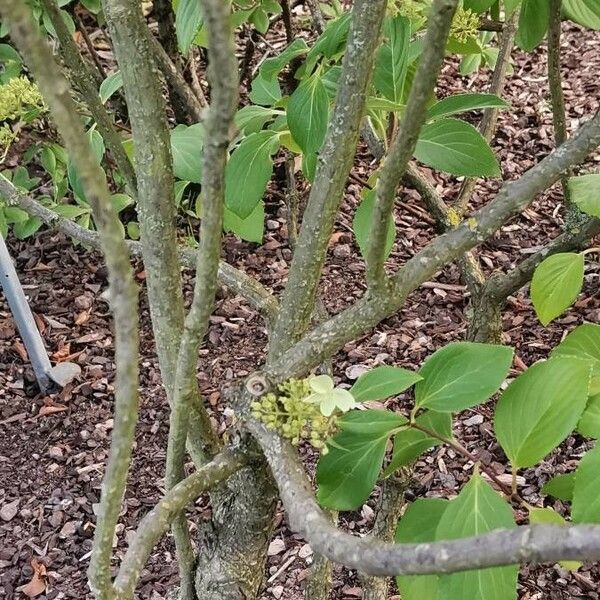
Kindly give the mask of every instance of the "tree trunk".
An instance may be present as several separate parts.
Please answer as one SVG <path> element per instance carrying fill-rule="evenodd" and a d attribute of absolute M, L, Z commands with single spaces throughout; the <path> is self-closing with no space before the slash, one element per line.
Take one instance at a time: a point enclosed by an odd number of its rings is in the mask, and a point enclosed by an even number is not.
<path fill-rule="evenodd" d="M 255 600 L 263 579 L 268 546 L 273 532 L 273 515 L 277 499 L 276 487 L 265 462 L 261 460 L 250 467 L 239 471 L 211 495 L 213 510 L 213 521 L 201 530 L 199 539 L 200 551 L 195 580 L 197 597 L 202 600 Z"/>

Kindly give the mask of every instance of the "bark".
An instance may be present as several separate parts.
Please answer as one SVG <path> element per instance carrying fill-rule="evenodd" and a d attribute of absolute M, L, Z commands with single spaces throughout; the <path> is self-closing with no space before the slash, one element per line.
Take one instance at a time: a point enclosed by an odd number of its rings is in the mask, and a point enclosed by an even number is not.
<path fill-rule="evenodd" d="M 429 23 L 423 45 L 423 50 L 411 88 L 405 112 L 402 119 L 398 133 L 391 146 L 380 173 L 376 188 L 376 200 L 374 206 L 367 253 L 367 280 L 370 288 L 374 290 L 384 288 L 385 280 L 384 264 L 385 258 L 385 241 L 389 224 L 391 220 L 397 188 L 413 155 L 420 130 L 426 119 L 427 103 L 433 92 L 443 60 L 450 27 L 458 2 L 457 0 L 434 0 L 429 18 Z"/>
<path fill-rule="evenodd" d="M 83 181 L 99 232 L 109 274 L 109 299 L 115 327 L 115 360 L 116 366 L 114 427 L 112 432 L 110 454 L 102 486 L 99 515 L 94 538 L 93 554 L 89 569 L 90 579 L 93 591 L 101 599 L 112 597 L 110 581 L 110 564 L 113 537 L 118 519 L 130 461 L 138 410 L 138 324 L 137 291 L 121 226 L 112 204 L 104 173 L 95 159 L 72 98 L 69 84 L 56 63 L 46 42 L 40 35 L 29 8 L 25 3 L 1 0 L 0 13 L 11 23 L 11 37 L 16 43 L 34 74 L 67 149 Z"/>
<path fill-rule="evenodd" d="M 377 514 L 371 536 L 385 542 L 393 542 L 396 528 L 401 512 L 404 501 L 404 495 L 410 475 L 410 470 L 406 468 L 404 473 L 400 477 L 393 476 L 385 480 L 382 485 Z M 363 600 L 387 600 L 390 584 L 389 578 L 381 577 L 365 576 L 363 580 Z"/>
<path fill-rule="evenodd" d="M 488 239 L 508 220 L 528 206 L 537 195 L 555 183 L 568 168 L 583 161 L 589 153 L 600 145 L 600 111 L 561 146 L 524 174 L 519 180 L 505 183 L 494 199 L 457 228 L 439 236 L 404 264 L 395 275 L 388 278 L 389 292 L 368 294 L 353 305 L 312 330 L 291 348 L 266 367 L 267 376 L 275 382 L 292 377 L 303 376 L 318 365 L 323 359 L 334 354 L 346 343 L 367 331 L 383 319 L 395 313 L 405 303 L 406 297 L 444 266 L 462 254 Z"/>
<path fill-rule="evenodd" d="M 299 338 L 309 324 L 314 310 L 316 294 L 332 230 L 353 161 L 363 112 L 386 5 L 385 0 L 357 0 L 354 5 L 352 23 L 342 67 L 342 72 L 334 110 L 323 147 L 319 155 L 317 170 L 308 201 L 281 304 L 281 308 L 274 328 L 269 350 L 270 360 L 285 350 Z"/>
<path fill-rule="evenodd" d="M 265 454 L 278 487 L 291 529 L 304 537 L 315 551 L 325 555 L 333 561 L 373 576 L 419 575 L 437 573 L 449 573 L 526 562 L 538 564 L 544 562 L 554 563 L 563 560 L 600 560 L 600 525 L 580 525 L 568 527 L 551 525 L 521 526 L 507 530 L 500 530 L 474 537 L 420 544 L 392 544 L 379 541 L 369 536 L 360 538 L 337 529 L 316 502 L 310 481 L 292 446 L 258 421 L 248 419 L 247 426 Z"/>

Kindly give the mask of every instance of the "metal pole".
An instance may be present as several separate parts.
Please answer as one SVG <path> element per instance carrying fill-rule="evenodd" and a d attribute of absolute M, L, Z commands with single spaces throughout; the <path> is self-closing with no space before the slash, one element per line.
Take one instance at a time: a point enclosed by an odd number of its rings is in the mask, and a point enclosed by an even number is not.
<path fill-rule="evenodd" d="M 80 367 L 76 364 L 64 362 L 52 367 L 39 331 L 19 280 L 3 237 L 0 233 L 0 283 L 26 349 L 39 386 L 42 392 L 50 391 L 53 382 L 61 386 L 65 385 L 81 372 Z"/>

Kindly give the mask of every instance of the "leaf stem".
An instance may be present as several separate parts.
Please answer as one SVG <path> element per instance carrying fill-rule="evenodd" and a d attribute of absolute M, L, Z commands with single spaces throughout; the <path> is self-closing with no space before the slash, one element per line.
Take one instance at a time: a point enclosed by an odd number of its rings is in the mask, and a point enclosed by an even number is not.
<path fill-rule="evenodd" d="M 518 494 L 516 490 L 516 472 L 513 471 L 513 486 L 509 487 L 501 481 L 491 469 L 482 463 L 472 453 L 456 440 L 442 436 L 433 430 L 411 422 L 412 427 L 428 435 L 433 438 L 437 439 L 450 446 L 460 454 L 475 464 L 479 464 L 481 469 L 502 491 L 510 500 L 517 501 L 524 506 L 524 500 Z"/>

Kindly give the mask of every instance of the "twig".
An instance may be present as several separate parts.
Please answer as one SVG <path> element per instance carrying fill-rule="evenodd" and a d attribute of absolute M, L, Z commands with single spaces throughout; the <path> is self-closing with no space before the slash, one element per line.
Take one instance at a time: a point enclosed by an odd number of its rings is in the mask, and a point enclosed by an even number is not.
<path fill-rule="evenodd" d="M 391 146 L 378 178 L 367 253 L 367 283 L 374 292 L 385 285 L 385 239 L 392 214 L 397 187 L 406 170 L 415 148 L 420 130 L 425 121 L 427 108 L 427 100 L 432 94 L 442 63 L 452 20 L 459 0 L 435 0 L 432 6 L 427 32 L 424 41 L 423 50 L 411 88 L 404 116 L 398 133 Z"/>
<path fill-rule="evenodd" d="M 67 27 L 55 0 L 40 0 L 57 33 L 62 58 L 69 70 L 69 74 L 77 87 L 83 100 L 88 107 L 109 150 L 120 172 L 127 183 L 128 190 L 134 199 L 137 198 L 137 182 L 133 167 L 123 148 L 121 138 L 115 130 L 113 120 L 101 102 L 98 93 L 98 88 L 88 66 L 84 61 Z"/>
<path fill-rule="evenodd" d="M 562 87 L 561 66 L 560 57 L 562 0 L 549 0 L 548 48 L 548 79 L 552 110 L 555 143 L 557 147 L 566 141 L 568 135 L 566 123 L 566 112 L 565 101 Z M 570 192 L 568 184 L 569 172 L 560 179 L 566 206 L 570 207 L 571 203 Z"/>
<path fill-rule="evenodd" d="M 73 11 L 76 24 L 78 29 L 81 33 L 89 53 L 98 71 L 100 79 L 99 80 L 100 82 L 107 77 L 107 73 L 98 55 L 91 39 L 80 16 L 76 10 Z"/>
<path fill-rule="evenodd" d="M 102 247 L 99 232 L 87 229 L 47 208 L 14 186 L 10 180 L 0 173 L 0 196 L 4 197 L 8 205 L 18 206 L 32 216 L 39 217 L 48 227 L 55 227 L 63 233 L 87 246 L 98 249 Z M 269 322 L 273 321 L 278 310 L 278 304 L 276 298 L 254 278 L 226 263 L 221 261 L 219 265 L 219 283 L 232 293 L 242 296 L 251 306 L 266 318 Z M 196 252 L 190 248 L 179 247 L 179 259 L 182 266 L 189 269 L 195 269 L 196 263 Z M 128 240 L 126 244 L 131 255 L 143 259 L 141 246 L 140 242 Z"/>
<path fill-rule="evenodd" d="M 155 545 L 166 532 L 175 518 L 186 506 L 199 497 L 201 493 L 214 487 L 240 469 L 247 462 L 247 456 L 240 452 L 224 450 L 208 463 L 169 490 L 150 512 L 146 514 L 137 527 L 136 533 L 127 550 L 121 564 L 114 584 L 117 600 L 128 600 L 133 597 L 134 590 L 142 569 Z"/>
<path fill-rule="evenodd" d="M 309 324 L 313 313 L 317 288 L 334 223 L 354 157 L 365 100 L 379 39 L 379 33 L 385 12 L 385 0 L 358 0 L 354 3 L 351 29 L 342 67 L 342 72 L 333 114 L 324 144 L 321 150 L 317 170 L 303 218 L 303 222 L 282 300 L 279 315 L 270 341 L 269 360 L 273 360 L 298 339 Z"/>
<path fill-rule="evenodd" d="M 333 561 L 373 576 L 419 575 L 437 573 L 449 573 L 524 562 L 556 562 L 560 560 L 600 560 L 600 525 L 579 525 L 572 527 L 553 525 L 523 526 L 462 539 L 421 544 L 389 544 L 366 537 L 358 537 L 344 532 L 333 526 L 314 498 L 311 484 L 292 446 L 258 421 L 249 418 L 247 426 L 266 456 L 279 489 L 291 529 L 304 537 L 315 551 L 323 554 Z"/>

